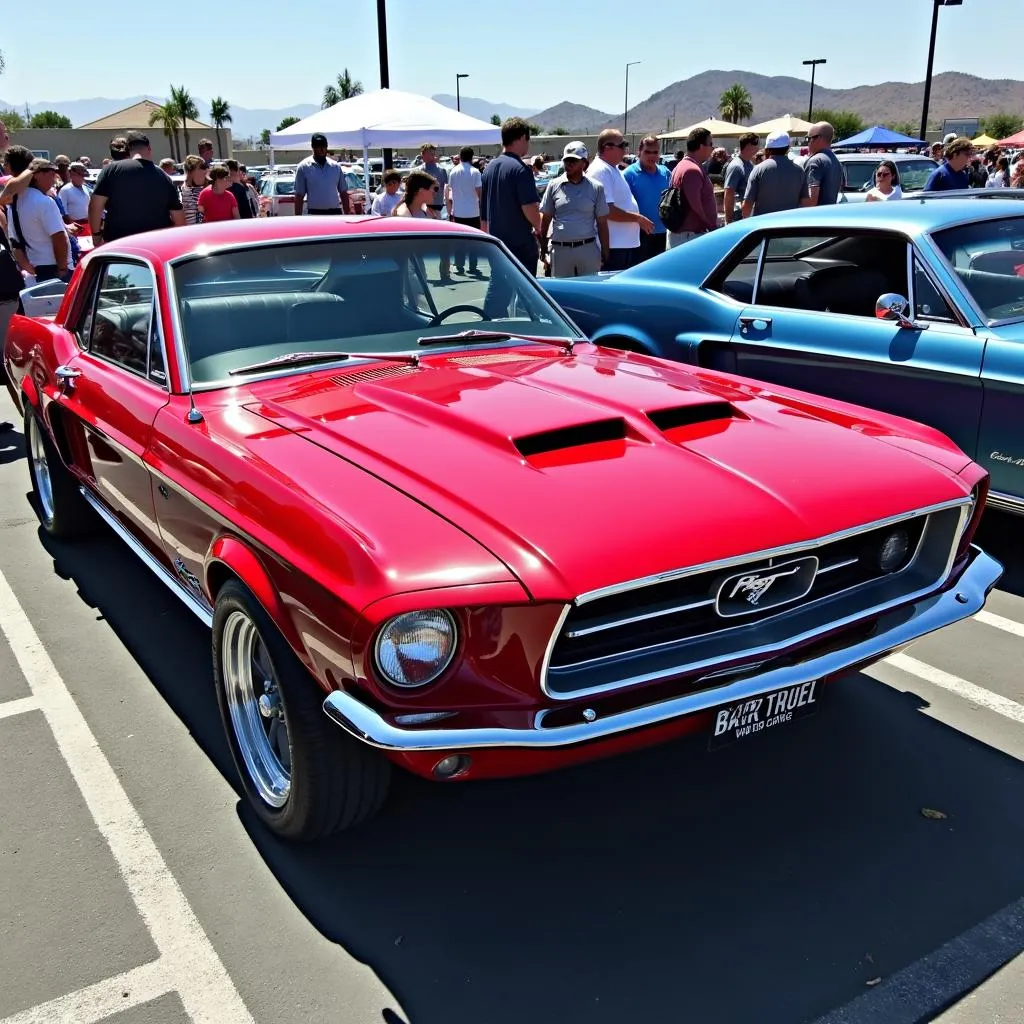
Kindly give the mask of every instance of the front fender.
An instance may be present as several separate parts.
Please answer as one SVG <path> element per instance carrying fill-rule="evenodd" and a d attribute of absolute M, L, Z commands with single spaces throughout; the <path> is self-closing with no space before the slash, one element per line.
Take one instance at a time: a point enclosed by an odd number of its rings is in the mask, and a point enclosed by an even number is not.
<path fill-rule="evenodd" d="M 215 603 L 216 593 L 227 574 L 235 575 L 252 593 L 263 608 L 282 632 L 290 645 L 298 652 L 303 646 L 279 593 L 268 572 L 253 550 L 239 538 L 230 536 L 220 536 L 213 543 L 204 564 L 205 586 L 211 604 Z"/>
<path fill-rule="evenodd" d="M 647 331 L 634 324 L 629 325 L 613 322 L 602 326 L 590 339 L 595 344 L 618 348 L 623 347 L 613 342 L 625 342 L 629 346 L 626 350 L 654 356 L 659 355 L 658 346 L 654 337 Z"/>

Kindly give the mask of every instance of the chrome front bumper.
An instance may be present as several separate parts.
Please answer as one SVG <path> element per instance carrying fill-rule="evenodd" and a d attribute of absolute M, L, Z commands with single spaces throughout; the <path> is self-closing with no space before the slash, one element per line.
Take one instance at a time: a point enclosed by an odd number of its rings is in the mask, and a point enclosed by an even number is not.
<path fill-rule="evenodd" d="M 375 747 L 396 751 L 459 751 L 477 748 L 508 747 L 557 748 L 611 737 L 624 732 L 661 723 L 815 679 L 822 679 L 879 659 L 929 633 L 975 614 L 983 607 L 987 596 L 1002 574 L 1002 565 L 979 549 L 972 546 L 970 562 L 956 586 L 943 593 L 926 597 L 881 616 L 875 633 L 857 644 L 794 664 L 768 670 L 722 686 L 576 724 L 549 728 L 510 729 L 494 728 L 405 728 L 397 726 L 346 692 L 334 691 L 324 700 L 324 711 L 333 721 L 355 737 Z"/>

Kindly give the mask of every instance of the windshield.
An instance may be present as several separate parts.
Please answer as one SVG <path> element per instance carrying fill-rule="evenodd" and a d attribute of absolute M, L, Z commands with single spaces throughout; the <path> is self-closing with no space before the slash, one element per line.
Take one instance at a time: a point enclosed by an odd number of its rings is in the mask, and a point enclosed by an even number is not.
<path fill-rule="evenodd" d="M 988 321 L 1024 318 L 1024 216 L 1003 219 L 982 221 L 936 233 L 933 238 Z"/>
<path fill-rule="evenodd" d="M 890 158 L 882 154 L 876 158 L 842 161 L 848 191 L 869 191 L 875 184 L 875 173 L 882 159 Z M 930 158 L 895 160 L 898 171 L 900 188 L 904 191 L 913 191 L 922 189 L 928 177 L 937 165 Z"/>
<path fill-rule="evenodd" d="M 180 324 L 195 386 L 227 383 L 233 369 L 297 352 L 397 353 L 418 351 L 418 338 L 433 335 L 451 335 L 465 329 L 492 330 L 554 338 L 579 337 L 578 333 L 528 275 L 487 236 L 407 236 L 336 237 L 315 242 L 271 244 L 192 258 L 174 268 Z M 467 272 L 441 279 L 442 260 Z"/>

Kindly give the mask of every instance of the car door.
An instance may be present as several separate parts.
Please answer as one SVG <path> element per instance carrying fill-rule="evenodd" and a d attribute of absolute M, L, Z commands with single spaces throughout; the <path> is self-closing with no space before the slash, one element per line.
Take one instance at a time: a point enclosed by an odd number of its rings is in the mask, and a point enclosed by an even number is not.
<path fill-rule="evenodd" d="M 154 271 L 148 264 L 123 257 L 92 261 L 90 292 L 75 329 L 82 350 L 58 371 L 60 389 L 57 396 L 76 451 L 81 454 L 84 479 L 113 514 L 152 552 L 163 552 L 155 517 L 151 476 L 144 462 L 156 414 L 169 400 Z"/>
<path fill-rule="evenodd" d="M 1024 322 L 992 329 L 986 344 L 983 372 L 984 401 L 979 437 L 975 459 L 991 473 L 991 495 L 996 499 L 1003 498 L 1010 504 L 1024 507 L 1024 371 Z"/>
<path fill-rule="evenodd" d="M 970 453 L 975 451 L 982 401 L 981 374 L 984 342 L 959 315 L 917 251 L 905 237 L 883 233 L 852 237 L 803 234 L 797 238 L 791 233 L 767 234 L 753 302 L 742 311 L 732 341 L 736 373 L 901 415 L 936 427 Z M 874 315 L 878 297 L 891 292 L 906 298 L 910 327 Z"/>

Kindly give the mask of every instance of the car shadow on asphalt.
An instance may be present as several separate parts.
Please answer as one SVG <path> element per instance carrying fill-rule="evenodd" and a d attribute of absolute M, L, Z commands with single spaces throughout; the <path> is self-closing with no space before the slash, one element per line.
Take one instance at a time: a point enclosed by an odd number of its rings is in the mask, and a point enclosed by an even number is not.
<path fill-rule="evenodd" d="M 17 428 L 0 433 L 0 465 L 11 463 L 24 459 L 26 455 L 25 439 L 21 432 Z"/>
<path fill-rule="evenodd" d="M 1004 565 L 1004 574 L 997 585 L 999 590 L 1014 594 L 1019 597 L 1024 597 L 1024 546 L 1020 542 L 1024 517 L 988 508 L 984 513 L 975 540 L 976 544 L 997 558 Z"/>
<path fill-rule="evenodd" d="M 769 1024 L 809 1021 L 866 991 L 869 981 L 891 975 L 1017 899 L 1023 888 L 1024 764 L 926 715 L 924 700 L 856 674 L 829 688 L 820 714 L 783 730 L 709 755 L 702 741 L 687 740 L 545 776 L 476 784 L 433 784 L 399 774 L 389 803 L 376 820 L 309 848 L 286 845 L 268 833 L 242 801 L 237 811 L 255 846 L 295 904 L 325 937 L 371 967 L 400 1002 L 409 1024 L 479 1020 L 494 1024 L 684 1020 Z M 208 633 L 116 539 L 103 536 L 75 547 L 43 539 L 59 574 L 76 582 L 82 599 L 102 615 L 223 775 L 238 789 L 213 697 Z M 938 809 L 946 818 L 924 817 L 922 808 Z M 386 1024 L 403 1024 L 390 1010 Z"/>

